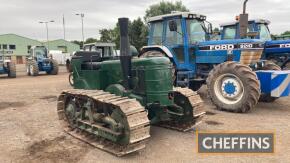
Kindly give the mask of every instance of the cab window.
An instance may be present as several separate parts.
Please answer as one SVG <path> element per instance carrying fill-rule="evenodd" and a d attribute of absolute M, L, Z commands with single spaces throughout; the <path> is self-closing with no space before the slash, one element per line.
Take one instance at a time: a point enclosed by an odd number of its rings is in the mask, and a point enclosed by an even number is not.
<path fill-rule="evenodd" d="M 176 21 L 177 27 L 177 31 L 170 31 L 169 26 L 169 21 L 167 21 L 166 36 L 166 44 L 171 45 L 179 45 L 183 44 L 182 30 L 181 25 L 181 20 L 179 19 L 174 20 Z"/>
<path fill-rule="evenodd" d="M 189 40 L 190 45 L 191 44 L 195 44 L 197 42 L 201 42 L 206 40 L 206 34 L 204 24 L 202 21 L 194 19 L 187 19 L 187 28 Z"/>
<path fill-rule="evenodd" d="M 265 24 L 259 24 L 258 26 L 260 35 L 260 39 L 265 40 L 271 40 L 271 36 L 269 30 Z"/>
<path fill-rule="evenodd" d="M 155 45 L 153 44 L 157 45 L 155 44 L 160 45 L 162 42 L 162 38 L 163 26 L 162 22 L 155 22 L 157 23 L 153 23 L 152 26 L 153 31 L 152 40 L 152 44 Z"/>
<path fill-rule="evenodd" d="M 229 27 L 224 27 L 224 39 L 235 39 L 236 34 L 236 30 L 235 26 L 227 26 Z"/>

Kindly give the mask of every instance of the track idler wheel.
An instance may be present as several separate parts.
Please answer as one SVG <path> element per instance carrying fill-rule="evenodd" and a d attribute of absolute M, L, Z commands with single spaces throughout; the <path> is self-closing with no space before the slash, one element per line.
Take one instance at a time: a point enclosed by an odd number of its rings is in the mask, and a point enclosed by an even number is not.
<path fill-rule="evenodd" d="M 170 96 L 172 96 L 172 97 L 174 101 L 174 105 L 172 106 L 168 106 L 167 108 L 167 112 L 169 115 L 169 121 L 163 121 L 158 124 L 159 126 L 168 128 L 180 131 L 188 131 L 196 127 L 201 121 L 205 113 L 203 106 L 203 102 L 199 95 L 195 92 L 187 88 L 182 88 L 178 87 L 173 89 L 173 91 Z"/>

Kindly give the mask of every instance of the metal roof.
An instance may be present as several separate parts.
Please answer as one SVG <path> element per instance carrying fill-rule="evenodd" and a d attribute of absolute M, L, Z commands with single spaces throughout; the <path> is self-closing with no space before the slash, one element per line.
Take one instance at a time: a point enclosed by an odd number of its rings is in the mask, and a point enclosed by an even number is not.
<path fill-rule="evenodd" d="M 173 12 L 170 14 L 161 15 L 157 16 L 148 18 L 148 22 L 156 21 L 161 20 L 162 20 L 169 17 L 180 16 L 184 18 L 195 18 L 199 19 L 206 20 L 206 16 L 204 15 L 199 14 L 190 12 Z"/>
<path fill-rule="evenodd" d="M 270 23 L 270 21 L 265 19 L 252 19 L 248 21 L 250 22 L 254 22 L 258 24 L 260 23 L 261 24 L 265 24 L 269 25 Z M 225 23 L 219 25 L 222 27 L 225 26 L 229 26 L 234 25 L 238 23 L 238 21 L 231 21 L 233 22 L 229 22 Z"/>
<path fill-rule="evenodd" d="M 116 44 L 114 43 L 98 42 L 93 43 L 85 44 L 83 45 L 86 46 L 92 45 L 106 47 L 106 46 L 109 47 L 116 46 Z"/>

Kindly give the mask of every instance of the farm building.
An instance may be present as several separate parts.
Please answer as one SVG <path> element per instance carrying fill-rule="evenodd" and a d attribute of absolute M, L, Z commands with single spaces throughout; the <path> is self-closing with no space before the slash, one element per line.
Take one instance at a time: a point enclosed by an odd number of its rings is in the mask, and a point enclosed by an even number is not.
<path fill-rule="evenodd" d="M 3 34 L 1 35 L 0 36 L 0 54 L 4 54 L 6 57 L 11 58 L 11 60 L 18 64 L 22 64 L 25 63 L 26 57 L 29 53 L 29 49 L 33 46 L 37 46 L 35 45 L 42 46 L 40 45 L 46 46 L 51 50 L 59 50 L 63 52 L 64 53 L 72 53 L 80 49 L 79 45 L 70 42 L 62 39 L 55 40 L 49 41 L 49 43 L 36 40 L 14 34 Z"/>

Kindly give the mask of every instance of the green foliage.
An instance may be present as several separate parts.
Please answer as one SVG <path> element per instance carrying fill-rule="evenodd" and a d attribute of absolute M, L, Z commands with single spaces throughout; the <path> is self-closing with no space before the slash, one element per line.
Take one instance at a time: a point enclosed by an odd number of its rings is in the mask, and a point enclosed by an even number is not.
<path fill-rule="evenodd" d="M 290 35 L 290 31 L 286 31 L 281 34 L 282 35 Z"/>
<path fill-rule="evenodd" d="M 99 41 L 97 39 L 93 38 L 87 38 L 85 42 L 85 44 L 93 43 Z"/>
<path fill-rule="evenodd" d="M 71 42 L 76 44 L 80 46 L 81 48 L 83 43 L 82 41 L 74 40 L 72 41 Z"/>
<path fill-rule="evenodd" d="M 144 19 L 146 20 L 150 17 L 166 14 L 170 14 L 173 11 L 189 11 L 182 3 L 181 1 L 178 1 L 174 3 L 170 2 L 161 1 L 159 4 L 155 4 L 150 6 L 145 12 L 145 16 Z"/>
<path fill-rule="evenodd" d="M 113 28 L 115 29 L 101 29 L 99 32 L 101 36 L 100 39 L 101 42 L 112 42 L 116 44 L 117 49 L 119 49 L 120 35 L 119 31 L 119 27 L 118 22 L 115 27 Z"/>
<path fill-rule="evenodd" d="M 129 33 L 130 39 L 131 44 L 136 47 L 137 50 L 139 50 L 144 46 L 146 45 L 147 41 L 147 39 L 146 39 L 148 31 L 146 26 L 143 22 L 140 17 L 139 18 L 133 21 L 130 25 L 130 29 Z"/>

